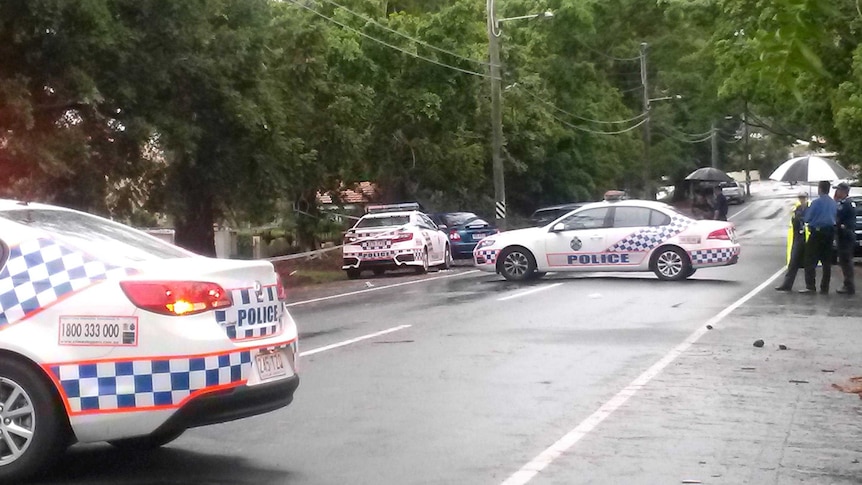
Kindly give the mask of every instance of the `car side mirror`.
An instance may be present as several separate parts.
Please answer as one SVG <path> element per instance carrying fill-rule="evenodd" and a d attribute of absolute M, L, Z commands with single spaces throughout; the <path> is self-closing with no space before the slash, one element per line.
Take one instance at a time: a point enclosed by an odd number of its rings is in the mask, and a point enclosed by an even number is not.
<path fill-rule="evenodd" d="M 448 226 L 444 224 L 441 224 L 437 226 L 440 231 L 444 231 L 445 232 L 448 228 Z"/>
<path fill-rule="evenodd" d="M 552 227 L 551 232 L 561 232 L 565 230 L 565 224 L 561 223 L 557 223 Z"/>

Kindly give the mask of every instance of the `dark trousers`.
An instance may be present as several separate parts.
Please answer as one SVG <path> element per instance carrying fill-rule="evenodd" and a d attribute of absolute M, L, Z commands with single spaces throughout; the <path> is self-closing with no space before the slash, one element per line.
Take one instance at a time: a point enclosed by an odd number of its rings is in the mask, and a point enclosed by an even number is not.
<path fill-rule="evenodd" d="M 854 273 L 854 251 L 855 241 L 840 241 L 839 239 L 837 247 L 837 253 L 838 263 L 841 268 L 844 278 L 843 288 L 851 293 L 855 293 Z"/>
<path fill-rule="evenodd" d="M 834 237 L 834 230 L 830 228 L 811 229 L 811 231 L 805 249 L 805 280 L 806 288 L 812 290 L 816 290 L 816 282 L 815 273 L 818 262 L 822 263 L 822 278 L 820 286 L 820 291 L 828 292 L 831 278 L 832 252 L 832 245 Z"/>
<path fill-rule="evenodd" d="M 781 288 L 792 289 L 793 284 L 795 281 L 798 271 L 804 264 L 805 245 L 806 243 L 804 235 L 797 235 L 793 239 L 791 248 L 790 257 L 783 283 L 781 284 Z"/>

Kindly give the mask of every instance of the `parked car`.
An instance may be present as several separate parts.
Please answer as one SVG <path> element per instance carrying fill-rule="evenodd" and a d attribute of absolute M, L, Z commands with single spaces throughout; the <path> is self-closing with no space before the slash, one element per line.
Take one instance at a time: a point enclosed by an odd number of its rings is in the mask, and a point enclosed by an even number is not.
<path fill-rule="evenodd" d="M 728 199 L 728 202 L 742 204 L 745 200 L 745 189 L 744 185 L 738 182 L 733 181 L 731 182 L 722 182 L 719 184 L 725 197 Z"/>
<path fill-rule="evenodd" d="M 419 210 L 420 206 L 414 203 L 395 204 L 372 206 L 367 209 L 369 213 L 364 216 L 343 236 L 343 261 L 342 268 L 350 279 L 358 279 L 364 269 L 372 270 L 375 275 L 382 275 L 386 270 L 412 267 L 417 274 L 426 273 L 430 267 L 435 266 L 445 269 L 451 265 L 452 257 L 451 249 L 445 228 L 440 228 L 430 217 Z"/>
<path fill-rule="evenodd" d="M 660 280 L 681 280 L 690 277 L 699 268 L 734 265 L 738 262 L 740 251 L 732 222 L 705 220 L 700 221 L 689 218 L 668 205 L 660 202 L 639 200 L 618 200 L 592 203 L 571 212 L 545 226 L 505 232 L 482 239 L 474 251 L 474 261 L 477 268 L 483 271 L 500 274 L 508 280 L 518 281 L 542 277 L 546 272 L 653 271 Z"/>
<path fill-rule="evenodd" d="M 534 227 L 539 227 L 544 226 L 556 219 L 570 212 L 587 204 L 589 202 L 580 202 L 578 203 L 570 203 L 551 206 L 538 209 L 530 216 L 530 221 Z"/>
<path fill-rule="evenodd" d="M 286 293 L 270 262 L 222 260 L 198 256 L 138 230 L 89 214 L 48 205 L 0 200 L 0 443 L 0 483 L 19 483 L 31 474 L 48 468 L 71 442 L 107 442 L 117 447 L 138 450 L 153 449 L 177 438 L 188 428 L 229 421 L 278 409 L 289 404 L 300 381 L 296 372 L 297 328 L 284 303 Z"/>
<path fill-rule="evenodd" d="M 482 218 L 471 212 L 451 212 L 449 213 L 440 213 L 431 215 L 432 220 L 439 225 L 446 226 L 453 257 L 457 259 L 472 259 L 472 252 L 478 242 L 485 237 L 499 232 L 494 226 Z"/>

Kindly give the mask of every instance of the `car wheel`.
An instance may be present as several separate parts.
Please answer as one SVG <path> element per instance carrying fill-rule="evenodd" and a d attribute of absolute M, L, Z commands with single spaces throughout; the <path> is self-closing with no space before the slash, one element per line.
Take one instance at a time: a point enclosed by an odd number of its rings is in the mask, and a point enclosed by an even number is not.
<path fill-rule="evenodd" d="M 428 272 L 429 266 L 429 257 L 428 253 L 427 248 L 423 248 L 421 256 L 422 265 L 415 268 L 416 274 L 424 274 Z"/>
<path fill-rule="evenodd" d="M 654 258 L 652 266 L 654 272 L 660 280 L 671 281 L 675 281 L 687 278 L 691 269 L 691 265 L 686 254 L 676 248 L 670 247 L 666 247 L 658 250 Z"/>
<path fill-rule="evenodd" d="M 438 267 L 443 270 L 447 270 L 451 268 L 452 264 L 452 257 L 450 249 L 451 248 L 447 245 L 445 249 L 444 258 L 444 262 Z"/>
<path fill-rule="evenodd" d="M 534 257 L 528 250 L 518 247 L 505 249 L 500 258 L 499 271 L 508 281 L 522 281 L 533 277 L 536 270 L 536 265 Z"/>
<path fill-rule="evenodd" d="M 346 270 L 347 277 L 352 280 L 359 279 L 361 275 L 361 271 L 356 269 L 349 269 L 351 270 Z"/>
<path fill-rule="evenodd" d="M 385 273 L 385 269 L 381 268 L 374 268 L 373 270 L 373 274 L 376 276 L 381 276 Z"/>
<path fill-rule="evenodd" d="M 528 279 L 533 280 L 535 280 L 543 278 L 547 273 L 545 272 L 537 271 L 533 271 L 535 272 L 531 273 Z"/>
<path fill-rule="evenodd" d="M 34 370 L 18 361 L 4 357 L 0 367 L 0 483 L 16 483 L 37 473 L 47 471 L 69 443 L 70 434 L 62 412 L 63 406 L 58 402 L 49 384 Z"/>
<path fill-rule="evenodd" d="M 697 269 L 695 268 L 690 268 L 688 272 L 687 277 L 690 277 L 696 273 Z"/>
<path fill-rule="evenodd" d="M 162 432 L 157 432 L 150 435 L 143 436 L 109 441 L 108 443 L 117 448 L 128 451 L 147 451 L 156 449 L 169 443 L 177 439 L 184 433 L 184 429 L 176 430 Z"/>

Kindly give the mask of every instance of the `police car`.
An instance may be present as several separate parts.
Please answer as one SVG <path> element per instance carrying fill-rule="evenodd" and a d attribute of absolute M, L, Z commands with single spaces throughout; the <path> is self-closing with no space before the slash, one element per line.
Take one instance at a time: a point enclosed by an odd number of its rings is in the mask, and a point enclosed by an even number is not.
<path fill-rule="evenodd" d="M 510 231 L 486 238 L 479 242 L 474 252 L 474 261 L 477 268 L 483 271 L 502 274 L 506 279 L 516 281 L 539 277 L 550 271 L 653 271 L 661 280 L 680 280 L 689 277 L 699 268 L 736 264 L 740 253 L 733 225 L 729 222 L 691 219 L 662 202 L 635 200 L 615 200 L 588 204 L 565 215 L 542 227 Z"/>
<path fill-rule="evenodd" d="M 425 214 L 420 211 L 420 205 L 413 203 L 369 206 L 365 215 L 345 235 L 343 241 L 343 268 L 350 279 L 360 278 L 362 270 L 372 270 L 375 275 L 381 275 L 388 269 L 411 267 L 418 273 L 426 273 L 432 265 L 448 270 L 452 262 L 451 250 L 445 224 L 439 227 Z"/>
<path fill-rule="evenodd" d="M 233 420 L 278 409 L 289 404 L 300 381 L 296 373 L 297 329 L 284 304 L 284 290 L 270 262 L 218 260 L 200 257 L 137 230 L 92 215 L 47 205 L 0 200 L 0 437 L 0 482 L 14 482 L 48 467 L 70 443 L 107 441 L 118 447 L 141 449 L 158 447 L 178 437 L 187 428 Z"/>

